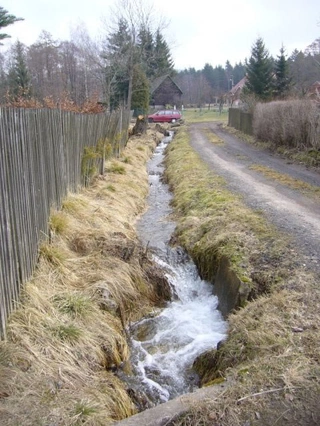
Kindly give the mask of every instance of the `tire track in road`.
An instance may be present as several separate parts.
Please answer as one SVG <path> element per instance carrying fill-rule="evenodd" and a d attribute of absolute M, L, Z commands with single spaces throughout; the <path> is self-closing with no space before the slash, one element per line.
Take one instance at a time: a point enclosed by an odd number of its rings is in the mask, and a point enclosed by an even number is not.
<path fill-rule="evenodd" d="M 293 190 L 267 178 L 259 173 L 249 169 L 251 164 L 261 164 L 272 168 L 280 173 L 284 173 L 310 184 L 320 186 L 320 174 L 309 170 L 304 167 L 294 164 L 289 164 L 283 159 L 273 156 L 268 152 L 254 147 L 230 134 L 219 129 L 217 124 L 202 123 L 190 126 L 191 145 L 205 163 L 216 173 L 225 179 L 228 189 L 242 196 L 244 201 L 249 207 L 263 212 L 266 218 L 280 230 L 290 234 L 295 242 L 298 250 L 306 256 L 305 261 L 320 272 L 320 202 L 310 197 L 306 197 L 297 190 Z M 224 145 L 217 145 L 210 142 L 203 131 L 204 128 L 209 129 L 219 136 L 224 141 Z"/>

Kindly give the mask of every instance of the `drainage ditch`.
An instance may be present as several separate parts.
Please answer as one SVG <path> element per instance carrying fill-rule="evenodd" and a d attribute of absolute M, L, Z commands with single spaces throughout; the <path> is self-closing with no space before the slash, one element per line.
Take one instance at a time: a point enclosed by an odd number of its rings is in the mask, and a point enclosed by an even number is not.
<path fill-rule="evenodd" d="M 226 337 L 227 324 L 217 307 L 218 299 L 213 293 L 212 285 L 200 279 L 196 267 L 185 251 L 179 247 L 171 248 L 169 242 L 175 228 L 175 224 L 170 218 L 171 211 L 170 202 L 172 197 L 168 185 L 162 182 L 164 153 L 165 148 L 172 138 L 172 134 L 160 142 L 148 164 L 150 190 L 148 200 L 148 210 L 139 221 L 137 225 L 138 234 L 144 246 L 148 248 L 157 264 L 164 269 L 172 290 L 172 300 L 162 309 L 156 310 L 152 314 L 136 323 L 130 325 L 131 347 L 131 363 L 133 370 L 134 378 L 125 377 L 132 389 L 132 398 L 140 411 L 152 407 L 198 388 L 198 377 L 192 370 L 192 365 L 195 358 L 205 351 L 216 347 L 218 343 Z"/>

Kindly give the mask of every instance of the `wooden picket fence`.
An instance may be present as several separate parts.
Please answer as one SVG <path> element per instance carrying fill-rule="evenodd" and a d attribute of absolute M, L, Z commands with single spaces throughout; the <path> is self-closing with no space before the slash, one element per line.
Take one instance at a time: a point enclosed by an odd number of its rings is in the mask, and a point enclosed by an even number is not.
<path fill-rule="evenodd" d="M 6 320 L 18 301 L 21 287 L 30 277 L 37 262 L 40 241 L 48 234 L 48 221 L 51 207 L 59 208 L 64 197 L 70 192 L 77 192 L 79 188 L 88 182 L 86 171 L 88 164 L 84 164 L 86 150 L 93 150 L 99 144 L 101 150 L 108 143 L 109 154 L 118 155 L 126 144 L 131 111 L 119 111 L 108 114 L 80 114 L 58 110 L 44 109 L 28 109 L 0 108 L 0 337 L 6 337 Z M 95 166 L 101 169 L 102 155 L 96 155 L 86 162 L 95 162 Z"/>
<path fill-rule="evenodd" d="M 228 123 L 229 126 L 241 131 L 246 134 L 253 135 L 253 114 L 248 112 L 246 112 L 238 108 L 229 108 Z"/>

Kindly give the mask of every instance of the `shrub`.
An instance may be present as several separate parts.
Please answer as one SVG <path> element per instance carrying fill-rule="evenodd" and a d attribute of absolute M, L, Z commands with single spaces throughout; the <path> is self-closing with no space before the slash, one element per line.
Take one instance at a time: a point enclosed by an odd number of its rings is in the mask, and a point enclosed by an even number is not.
<path fill-rule="evenodd" d="M 292 100 L 288 101 L 278 101 L 267 103 L 258 103 L 254 109 L 253 128 L 254 136 L 263 141 L 268 141 L 278 145 L 284 145 L 291 148 L 306 149 L 311 148 L 316 149 L 320 148 L 320 112 L 316 104 L 311 101 L 305 100 Z"/>

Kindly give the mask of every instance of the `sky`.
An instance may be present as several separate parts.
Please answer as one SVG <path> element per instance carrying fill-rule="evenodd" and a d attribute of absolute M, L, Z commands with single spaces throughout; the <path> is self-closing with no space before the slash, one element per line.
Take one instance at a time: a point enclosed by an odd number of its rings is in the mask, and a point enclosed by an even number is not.
<path fill-rule="evenodd" d="M 316 39 L 320 37 L 320 0 L 218 0 L 142 0 L 152 4 L 155 18 L 162 17 L 168 24 L 163 32 L 171 50 L 176 69 L 180 70 L 192 67 L 198 70 L 208 63 L 214 67 L 218 65 L 224 66 L 228 59 L 232 66 L 250 57 L 251 48 L 257 38 L 261 36 L 270 54 L 276 57 L 283 45 L 289 56 L 294 49 L 303 50 Z M 110 19 L 112 7 L 114 8 L 118 0 L 1 0 L 1 6 L 11 14 L 25 19 L 4 29 L 12 38 L 1 47 L 0 51 L 18 39 L 28 46 L 37 40 L 42 30 L 48 31 L 54 39 L 69 40 L 72 30 L 79 25 L 87 30 L 92 39 L 106 35 L 106 27 L 104 23 Z"/>

